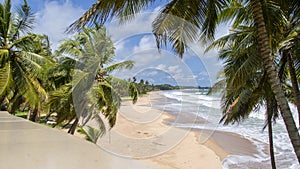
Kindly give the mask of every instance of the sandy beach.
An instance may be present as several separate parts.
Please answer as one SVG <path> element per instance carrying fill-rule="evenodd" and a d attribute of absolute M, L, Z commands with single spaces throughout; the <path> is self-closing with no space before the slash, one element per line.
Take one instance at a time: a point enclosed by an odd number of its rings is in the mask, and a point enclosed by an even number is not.
<path fill-rule="evenodd" d="M 227 132 L 203 130 L 189 130 L 173 127 L 169 123 L 176 120 L 181 120 L 192 121 L 192 119 L 185 117 L 178 118 L 172 114 L 165 112 L 153 107 L 156 102 L 160 102 L 168 101 L 158 92 L 152 92 L 140 98 L 134 106 L 130 101 L 123 102 L 117 118 L 116 126 L 109 131 L 105 136 L 98 140 L 98 145 L 106 151 L 123 158 L 136 159 L 161 169 L 181 169 L 185 168 L 194 169 L 218 169 L 222 168 L 222 161 L 227 155 L 232 154 L 248 155 L 251 156 L 258 153 L 255 146 L 248 140 L 237 134 Z M 205 123 L 204 119 L 194 119 L 194 123 Z"/>

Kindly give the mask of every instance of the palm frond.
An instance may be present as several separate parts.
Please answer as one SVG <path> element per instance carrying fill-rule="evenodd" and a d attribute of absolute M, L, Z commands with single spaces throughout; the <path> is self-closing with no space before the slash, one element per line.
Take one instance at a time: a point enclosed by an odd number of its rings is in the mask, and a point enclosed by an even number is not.
<path fill-rule="evenodd" d="M 255 42 L 254 31 L 255 29 L 252 27 L 244 26 L 240 26 L 235 29 L 231 30 L 230 34 L 223 36 L 220 38 L 211 43 L 205 50 L 205 52 L 207 52 L 215 48 L 219 48 L 222 49 L 228 46 L 229 47 L 235 45 L 239 46 L 240 49 L 249 46 Z M 242 42 L 244 43 L 241 43 Z"/>
<path fill-rule="evenodd" d="M 10 62 L 9 62 L 4 65 L 0 67 L 0 96 L 3 96 L 7 91 L 11 87 L 13 78 L 12 77 L 12 70 Z"/>
<path fill-rule="evenodd" d="M 120 0 L 116 1 L 104 0 L 99 0 L 95 3 L 94 3 L 90 9 L 84 13 L 82 17 L 81 17 L 77 20 L 71 25 L 69 27 L 67 31 L 70 32 L 76 30 L 78 30 L 83 27 L 92 25 L 94 22 L 103 24 L 107 21 L 108 21 L 114 17 L 120 18 L 121 20 L 122 21 L 131 19 L 133 16 L 144 8 L 151 4 L 155 0 Z"/>
<path fill-rule="evenodd" d="M 9 99 L 9 102 L 7 107 L 7 111 L 12 114 L 15 114 L 16 112 L 16 110 L 18 110 L 23 101 L 23 99 L 22 95 L 21 95 L 18 93 L 14 93 L 13 97 Z"/>
<path fill-rule="evenodd" d="M 71 39 L 67 39 L 61 44 L 60 45 L 57 51 L 56 50 L 56 55 L 67 54 L 71 56 L 80 56 L 78 57 L 82 56 L 82 49 L 80 47 L 80 42 L 76 40 Z"/>
<path fill-rule="evenodd" d="M 226 84 L 226 79 L 222 79 L 220 80 L 215 83 L 214 84 L 207 94 L 210 95 L 218 92 L 222 92 L 225 88 Z"/>
<path fill-rule="evenodd" d="M 156 39 L 157 45 L 159 49 L 164 45 L 166 46 L 169 42 L 170 43 L 174 51 L 179 54 L 181 58 L 186 49 L 187 44 L 194 41 L 198 39 L 199 35 L 199 28 L 202 24 L 200 19 L 197 17 L 203 17 L 204 13 L 201 9 L 202 9 L 201 2 L 195 1 L 191 1 L 175 0 L 168 3 L 152 23 L 153 31 Z"/>
<path fill-rule="evenodd" d="M 107 73 L 111 73 L 111 72 L 120 70 L 125 69 L 132 69 L 133 65 L 134 67 L 134 63 L 135 62 L 131 61 L 127 60 L 129 61 L 125 61 L 114 64 L 109 66 L 104 69 Z"/>
<path fill-rule="evenodd" d="M 19 37 L 19 33 L 21 32 L 25 34 L 25 33 L 29 33 L 32 30 L 34 22 L 35 22 L 35 18 L 34 13 L 33 15 L 30 5 L 29 7 L 26 1 L 25 4 L 17 8 L 17 14 L 15 18 L 14 19 L 14 31 L 13 29 L 14 35 L 11 36 L 13 40 L 18 38 Z"/>
<path fill-rule="evenodd" d="M 3 37 L 4 43 L 4 44 L 8 42 L 5 42 L 6 40 L 6 38 L 8 38 L 10 26 L 11 24 L 11 15 L 12 17 L 11 8 L 11 1 L 9 0 L 7 0 L 3 3 L 5 4 L 0 4 L 0 24 L 1 22 L 0 27 L 0 29 L 2 37 Z"/>
<path fill-rule="evenodd" d="M 265 81 L 262 77 L 262 79 L 258 85 L 255 85 L 249 84 L 246 86 L 241 86 L 242 88 L 243 89 L 237 92 L 235 91 L 228 91 L 234 93 L 227 93 L 226 99 L 223 99 L 224 103 L 223 116 L 221 120 L 220 119 L 220 123 L 228 124 L 230 123 L 234 124 L 235 123 L 239 123 L 241 120 L 246 119 L 253 110 L 256 109 L 257 105 L 260 101 L 262 99 L 262 95 L 264 88 L 260 86 L 264 86 Z"/>
<path fill-rule="evenodd" d="M 84 72 L 76 69 L 73 76 L 72 84 L 73 88 L 72 90 L 74 91 L 78 90 L 78 92 L 88 91 L 86 90 L 89 89 L 93 83 L 94 79 L 93 77 L 92 77 L 90 72 Z"/>
<path fill-rule="evenodd" d="M 250 11 L 251 9 L 249 5 L 250 4 L 243 4 L 243 2 L 239 1 L 231 1 L 227 3 L 226 4 L 223 10 L 219 13 L 218 18 L 219 22 L 226 22 L 230 21 L 233 22 L 232 26 L 233 28 L 237 28 L 237 26 L 244 25 L 251 25 L 252 21 L 251 11 Z"/>
<path fill-rule="evenodd" d="M 118 93 L 114 90 L 110 84 L 106 82 L 101 82 L 99 83 L 93 87 L 92 91 L 92 95 L 95 99 L 94 98 L 96 106 L 97 104 L 98 110 L 101 110 L 101 112 L 108 120 L 111 128 L 112 127 L 115 125 L 116 119 L 116 114 L 120 106 L 121 102 L 121 98 Z"/>
<path fill-rule="evenodd" d="M 202 20 L 204 21 L 201 32 L 202 32 L 202 36 L 201 39 L 205 41 L 214 39 L 215 31 L 216 27 L 218 23 L 218 15 L 223 7 L 224 7 L 226 0 L 217 0 L 219 1 L 211 0 L 207 0 L 205 5 L 202 7 L 207 10 L 205 10 L 205 18 Z"/>
<path fill-rule="evenodd" d="M 101 137 L 102 136 L 106 133 L 106 128 L 104 122 L 100 116 L 101 115 L 98 114 L 94 115 L 93 120 L 95 120 L 96 124 L 97 122 L 98 128 L 100 131 L 101 132 L 99 136 Z"/>
<path fill-rule="evenodd" d="M 116 91 L 117 93 L 123 97 L 127 97 L 128 96 L 132 99 L 132 103 L 135 104 L 137 102 L 138 96 L 138 89 L 136 85 L 136 83 L 130 82 L 112 76 L 108 78 L 108 81 L 111 85 Z"/>
<path fill-rule="evenodd" d="M 14 86 L 24 97 L 29 102 L 32 107 L 34 107 L 38 104 L 37 103 L 44 99 L 41 98 L 47 98 L 47 94 L 45 90 L 43 88 L 38 80 L 30 75 L 23 66 L 25 66 L 15 62 L 17 63 L 12 63 L 13 68 L 14 66 L 14 71 L 12 72 L 15 86 Z"/>
<path fill-rule="evenodd" d="M 30 35 L 23 36 L 13 41 L 9 46 L 9 48 L 13 48 L 22 49 L 28 51 L 32 50 L 32 45 L 34 44 L 34 40 L 37 35 L 35 34 L 28 34 Z"/>
<path fill-rule="evenodd" d="M 88 125 L 89 126 L 81 127 L 79 130 L 79 132 L 85 135 L 86 136 L 86 140 L 87 140 L 95 144 L 96 144 L 98 139 L 103 135 L 102 131 L 96 128 L 92 127 Z"/>

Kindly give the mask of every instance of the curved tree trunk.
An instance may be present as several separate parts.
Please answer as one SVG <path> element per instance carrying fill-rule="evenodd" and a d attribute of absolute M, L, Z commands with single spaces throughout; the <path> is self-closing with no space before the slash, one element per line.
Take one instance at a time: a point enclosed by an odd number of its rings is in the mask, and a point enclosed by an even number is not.
<path fill-rule="evenodd" d="M 30 119 L 31 121 L 36 122 L 38 121 L 39 116 L 39 112 L 37 108 L 34 108 L 32 112 L 32 117 Z"/>
<path fill-rule="evenodd" d="M 4 104 L 4 100 L 5 98 L 0 96 L 0 111 L 5 111 L 6 109 Z"/>
<path fill-rule="evenodd" d="M 77 124 L 78 126 L 79 118 L 76 117 L 74 122 L 70 128 L 68 132 L 69 133 L 73 135 L 74 135 L 74 134 L 76 130 Z"/>
<path fill-rule="evenodd" d="M 295 70 L 291 54 L 289 53 L 287 53 L 287 58 L 289 70 L 291 82 L 292 83 L 293 93 L 295 99 L 295 103 L 297 108 L 298 114 L 299 126 L 298 126 L 300 129 L 300 95 L 299 88 L 298 84 Z"/>
<path fill-rule="evenodd" d="M 273 136 L 272 133 L 273 135 L 272 125 L 272 121 L 273 120 L 269 119 L 271 121 L 268 121 L 268 126 L 269 142 L 270 153 L 271 163 L 272 169 L 276 169 L 275 157 L 274 152 Z"/>
<path fill-rule="evenodd" d="M 263 62 L 264 68 L 267 71 L 268 79 L 274 94 L 277 102 L 280 108 L 281 115 L 285 123 L 288 133 L 299 163 L 300 163 L 300 139 L 298 131 L 286 98 L 281 85 L 273 62 L 273 58 L 271 50 L 268 36 L 264 20 L 262 8 L 260 0 L 249 0 L 252 8 L 252 13 L 254 21 L 256 27 L 258 44 L 259 44 L 259 48 Z"/>
<path fill-rule="evenodd" d="M 267 116 L 268 132 L 269 142 L 270 156 L 272 169 L 276 169 L 275 157 L 274 152 L 273 136 L 272 121 L 272 117 L 275 112 L 274 113 L 274 109 L 278 108 L 277 107 L 275 102 L 275 106 L 273 105 L 274 101 L 272 100 L 267 100 Z"/>

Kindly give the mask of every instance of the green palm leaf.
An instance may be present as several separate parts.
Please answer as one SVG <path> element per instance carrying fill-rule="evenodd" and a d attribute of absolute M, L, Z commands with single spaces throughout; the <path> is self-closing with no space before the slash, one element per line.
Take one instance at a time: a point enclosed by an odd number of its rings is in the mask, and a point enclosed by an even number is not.
<path fill-rule="evenodd" d="M 79 29 L 85 26 L 92 25 L 96 21 L 99 23 L 103 23 L 111 19 L 116 16 L 117 17 L 121 19 L 122 21 L 127 20 L 133 17 L 133 16 L 144 8 L 150 5 L 155 0 L 121 0 L 115 1 L 103 0 L 99 0 L 94 4 L 93 4 L 91 8 L 83 14 L 83 16 L 73 23 L 68 29 L 68 31 L 78 30 Z"/>
<path fill-rule="evenodd" d="M 17 31 L 16 30 L 15 35 L 11 36 L 16 39 L 19 34 L 18 32 L 27 33 L 33 28 L 33 25 L 35 21 L 35 17 L 31 10 L 31 7 L 26 3 L 28 2 L 24 1 L 25 4 L 20 7 L 17 8 L 17 14 L 14 25 L 15 29 L 19 31 Z"/>
<path fill-rule="evenodd" d="M 134 62 L 132 61 L 125 61 L 121 62 L 108 66 L 104 69 L 107 73 L 111 73 L 111 72 L 120 70 L 125 69 L 132 69 L 133 65 L 134 67 Z"/>
<path fill-rule="evenodd" d="M 9 88 L 13 87 L 11 86 L 12 84 L 12 71 L 10 62 L 6 63 L 3 67 L 1 65 L 0 70 L 0 96 L 4 95 L 9 89 Z"/>
<path fill-rule="evenodd" d="M 95 144 L 97 143 L 98 138 L 102 136 L 102 130 L 100 130 L 96 128 L 92 127 L 88 125 L 84 127 L 81 127 L 79 130 L 79 132 L 85 135 L 86 136 L 86 140 L 87 140 Z"/>

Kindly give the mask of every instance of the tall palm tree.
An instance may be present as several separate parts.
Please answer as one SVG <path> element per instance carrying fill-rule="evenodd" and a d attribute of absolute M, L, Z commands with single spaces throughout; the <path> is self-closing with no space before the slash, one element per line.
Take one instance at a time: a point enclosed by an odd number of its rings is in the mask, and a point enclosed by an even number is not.
<path fill-rule="evenodd" d="M 67 122 L 66 124 L 73 122 L 69 130 L 69 133 L 74 134 L 76 128 L 79 123 L 83 126 L 92 119 L 95 119 L 99 125 L 99 130 L 96 131 L 98 137 L 104 134 L 105 130 L 105 126 L 99 114 L 100 112 L 109 120 L 110 127 L 114 126 L 116 119 L 116 114 L 120 106 L 121 98 L 111 84 L 111 78 L 110 73 L 121 69 L 129 69 L 133 67 L 133 61 L 125 61 L 117 63 L 114 62 L 114 49 L 113 42 L 107 37 L 105 27 L 98 27 L 95 29 L 84 28 L 83 31 L 74 36 L 74 38 L 66 39 L 60 46 L 57 52 L 60 57 L 73 57 L 68 59 L 64 59 L 73 65 L 76 63 L 72 70 L 67 70 L 71 67 L 65 67 L 66 72 L 73 77 L 72 82 L 69 78 L 64 78 L 67 83 L 59 87 L 56 91 L 52 92 L 49 103 L 50 107 L 55 108 L 57 115 L 57 124 Z M 131 90 L 131 95 L 133 99 L 135 103 L 137 94 L 136 90 Z M 95 131 L 88 127 L 89 131 Z"/>
<path fill-rule="evenodd" d="M 264 14 L 270 21 L 272 17 L 272 22 L 267 22 L 268 32 L 271 40 L 272 52 L 276 54 L 280 48 L 281 51 L 283 44 L 290 44 L 286 46 L 294 46 L 289 43 L 291 39 L 287 40 L 285 33 L 282 33 L 282 29 L 286 31 L 286 28 L 293 24 L 285 21 L 285 18 L 280 18 L 282 17 L 291 16 L 288 14 L 283 14 L 283 12 L 278 10 L 278 8 L 271 3 L 266 3 L 264 7 Z M 225 53 L 235 54 L 240 52 L 240 49 L 249 48 L 251 44 L 255 43 L 255 37 L 250 38 L 249 35 L 253 36 L 254 29 L 248 31 L 242 31 L 243 33 L 239 30 L 235 32 L 236 30 L 229 35 L 222 38 L 216 41 L 211 45 L 209 49 L 217 46 L 223 48 L 229 44 L 234 46 L 238 45 L 239 47 L 233 50 L 231 46 L 227 49 Z M 233 28 L 245 28 L 245 26 L 239 26 L 247 23 L 251 23 L 252 17 L 248 16 L 246 11 L 249 11 L 249 5 L 244 6 L 238 3 L 234 3 L 229 5 L 231 6 L 223 10 L 219 16 L 221 20 L 225 18 L 226 19 L 231 18 L 231 17 L 236 19 L 233 24 Z M 290 87 L 288 83 L 283 79 L 285 66 L 283 66 L 287 64 L 287 57 L 282 54 L 275 59 L 277 64 L 275 65 L 280 65 L 279 71 L 279 75 L 280 79 L 284 85 L 285 90 L 288 91 Z M 273 102 L 273 98 L 272 93 L 268 92 L 261 92 L 270 100 L 266 100 L 267 114 L 270 115 L 270 112 L 275 112 L 277 106 L 271 106 L 277 104 Z M 269 136 L 271 135 L 272 127 L 270 123 L 272 116 L 268 116 L 267 121 L 269 132 Z M 233 102 L 229 102 L 228 106 L 232 109 L 237 103 L 240 98 L 239 97 Z M 230 85 L 230 83 L 225 81 L 225 79 L 223 79 L 216 84 L 218 87 L 219 85 L 224 86 L 225 84 Z M 255 55 L 259 55 L 259 53 L 255 53 L 256 50 L 248 52 L 253 55 L 252 58 L 255 58 Z M 237 119 L 228 118 L 225 114 L 224 118 L 229 121 L 237 121 Z M 235 116 L 243 116 L 243 112 L 239 112 L 242 114 L 232 112 L 231 114 L 235 114 Z M 293 100 L 298 98 L 295 95 L 290 101 L 297 105 L 297 103 Z M 269 137 L 270 145 L 273 142 L 271 137 Z M 277 26 L 273 23 L 279 23 L 283 26 Z M 234 79 L 229 82 L 236 81 L 240 81 L 240 79 Z M 272 168 L 275 168 L 275 163 L 272 163 Z M 241 75 L 237 77 L 248 77 L 247 75 L 245 76 Z M 271 156 L 271 163 L 275 158 Z M 248 67 L 249 71 L 252 67 L 253 70 L 253 65 L 250 67 Z M 269 154 L 275 154 L 272 150 Z M 296 93 L 298 91 L 294 90 L 292 93 Z M 227 89 L 224 95 L 228 94 Z M 290 66 L 289 69 L 293 68 L 293 66 Z M 246 106 L 248 106 L 251 104 L 247 103 Z M 228 110 L 227 106 L 224 110 Z M 281 16 L 276 14 L 281 13 Z M 230 66 L 227 65 L 231 70 Z M 246 36 L 244 34 L 245 34 L 249 34 Z M 275 16 L 271 16 L 275 14 Z M 248 38 L 244 39 L 244 37 Z M 228 60 L 228 58 L 224 60 Z"/>
<path fill-rule="evenodd" d="M 253 28 L 244 26 L 239 26 L 228 35 L 221 38 L 213 43 L 212 46 L 217 46 L 222 48 L 219 57 L 225 61 L 224 68 L 223 78 L 213 86 L 213 90 L 216 89 L 223 91 L 223 117 L 220 122 L 224 122 L 224 124 L 235 123 L 239 123 L 242 119 L 246 119 L 253 110 L 257 110 L 258 105 L 264 105 L 267 107 L 266 118 L 266 127 L 268 125 L 270 152 L 272 168 L 276 169 L 273 146 L 272 127 L 272 123 L 278 115 L 278 110 L 276 102 L 273 101 L 274 97 L 269 84 L 266 79 L 266 74 L 262 67 L 261 60 L 257 51 L 257 44 Z M 242 43 L 236 43 L 238 42 L 244 42 Z"/>
<path fill-rule="evenodd" d="M 41 84 L 43 77 L 43 71 L 46 66 L 52 62 L 48 56 L 50 55 L 49 44 L 48 38 L 43 35 L 29 33 L 34 23 L 34 16 L 32 13 L 30 8 L 25 0 L 23 5 L 17 9 L 17 13 L 13 14 L 11 10 L 11 0 L 7 0 L 2 4 L 0 4 L 0 101 L 2 105 L 4 100 L 6 105 L 11 114 L 15 111 L 22 102 L 28 102 L 32 110 L 37 110 L 40 106 L 41 100 L 47 99 L 47 94 Z"/>
<path fill-rule="evenodd" d="M 205 38 L 212 39 L 216 25 L 218 14 L 226 3 L 231 2 L 230 0 L 171 0 L 173 1 L 168 1 L 161 11 L 161 13 L 155 20 L 153 24 L 153 32 L 156 36 L 158 47 L 169 42 L 181 58 L 189 41 L 197 40 L 200 31 Z M 275 68 L 274 61 L 273 63 L 274 57 L 270 47 L 269 36 L 266 27 L 266 16 L 263 12 L 263 6 L 267 2 L 273 2 L 269 0 L 247 0 L 243 1 L 243 4 L 250 3 L 251 8 L 250 13 L 253 17 L 253 22 L 256 27 L 256 32 L 258 39 L 259 49 L 262 60 L 263 66 L 266 71 L 271 87 L 281 111 L 280 111 L 283 118 L 291 141 L 299 162 L 300 162 L 300 137 L 290 109 Z M 73 30 L 89 24 L 95 22 L 103 23 L 115 17 L 119 17 L 123 21 L 132 18 L 135 14 L 151 4 L 155 0 L 120 0 L 116 1 L 106 0 L 98 0 L 84 15 L 70 26 L 69 30 Z M 289 0 L 282 3 L 278 3 L 278 5 L 294 6 L 298 7 L 299 3 L 294 0 Z"/>
<path fill-rule="evenodd" d="M 292 6 L 294 7 L 281 5 L 283 9 L 285 15 L 287 19 L 287 23 L 285 27 L 284 28 L 284 32 L 282 35 L 281 39 L 281 43 L 279 44 L 280 54 L 282 58 L 282 62 L 281 67 L 279 70 L 281 72 L 287 69 L 288 69 L 289 74 L 291 83 L 292 84 L 293 94 L 294 99 L 293 100 L 297 107 L 299 120 L 299 127 L 300 125 L 300 95 L 298 82 L 297 77 L 297 73 L 299 76 L 299 70 L 298 72 L 296 71 L 300 69 L 299 66 L 299 54 L 298 46 L 300 37 L 299 34 L 299 17 L 300 5 L 298 1 L 294 1 L 294 3 L 299 4 L 297 5 Z"/>
<path fill-rule="evenodd" d="M 298 131 L 289 106 L 286 98 L 276 71 L 274 63 L 273 64 L 274 57 L 270 47 L 271 46 L 269 40 L 262 8 L 262 2 L 259 0 L 250 0 L 250 2 L 253 12 L 252 11 L 254 22 L 256 27 L 256 31 L 258 40 L 259 48 L 262 59 L 271 87 L 276 99 L 277 103 L 280 108 L 281 116 L 282 116 L 290 138 L 299 162 L 300 164 L 300 139 Z"/>

